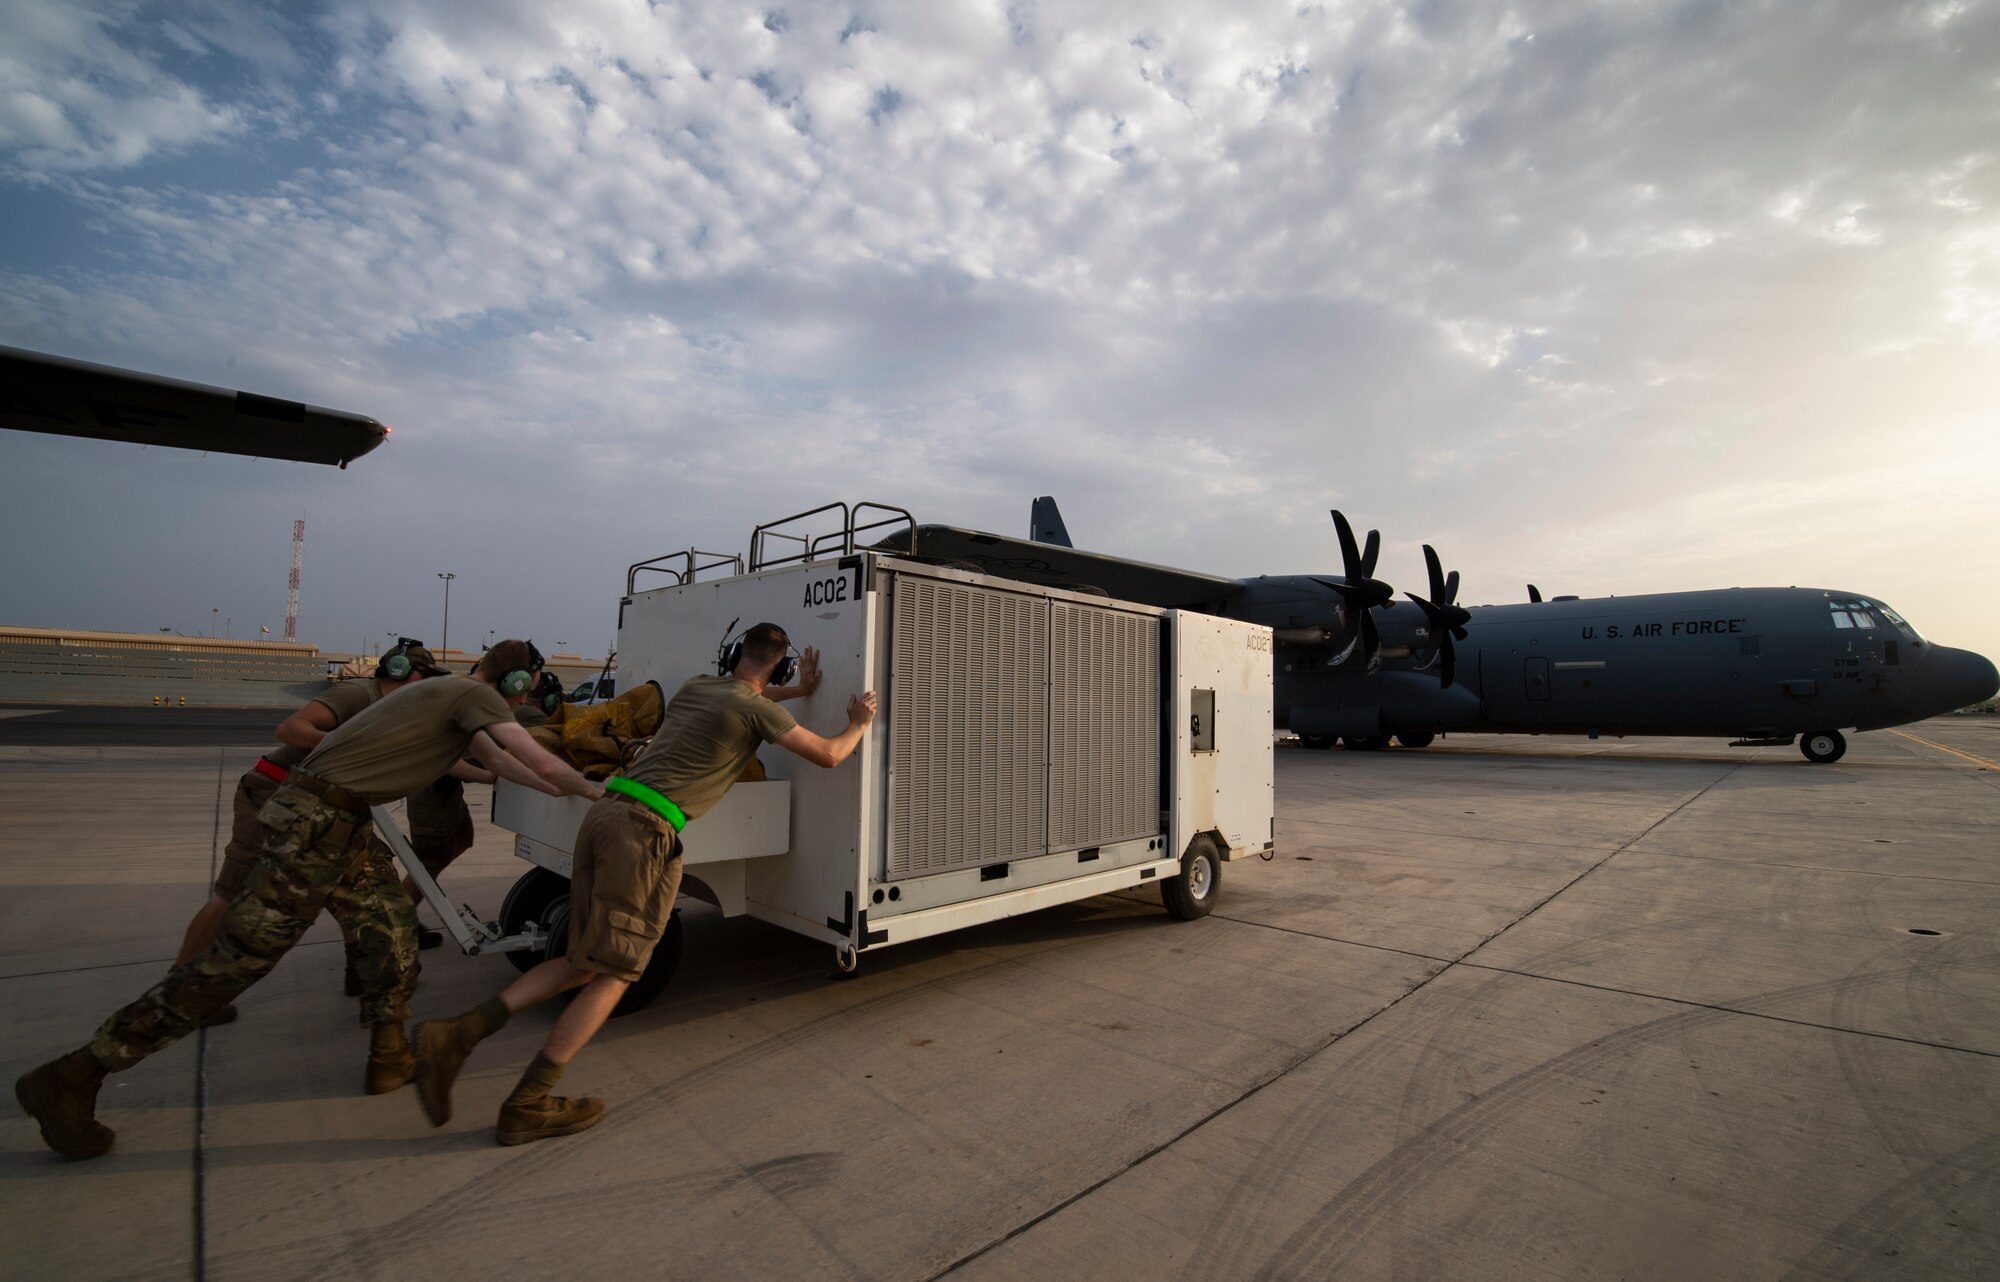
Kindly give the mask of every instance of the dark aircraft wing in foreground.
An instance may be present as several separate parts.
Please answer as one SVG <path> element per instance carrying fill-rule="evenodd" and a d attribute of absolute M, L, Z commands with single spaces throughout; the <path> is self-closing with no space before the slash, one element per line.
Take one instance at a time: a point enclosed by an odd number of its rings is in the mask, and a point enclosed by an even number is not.
<path fill-rule="evenodd" d="M 391 429 L 366 416 L 13 348 L 0 346 L 0 428 L 334 465 L 342 467 L 381 444 Z"/>

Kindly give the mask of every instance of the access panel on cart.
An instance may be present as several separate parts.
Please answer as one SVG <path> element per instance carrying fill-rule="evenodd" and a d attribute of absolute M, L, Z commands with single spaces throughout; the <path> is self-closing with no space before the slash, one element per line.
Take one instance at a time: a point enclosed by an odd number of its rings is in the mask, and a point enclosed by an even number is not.
<path fill-rule="evenodd" d="M 1272 634 L 1268 627 L 1189 611 L 1172 611 L 1173 711 L 1173 781 L 1172 851 L 1182 853 L 1198 832 L 1218 832 L 1231 859 L 1271 848 L 1274 840 L 1274 770 Z"/>
<path fill-rule="evenodd" d="M 796 649 L 816 648 L 824 681 L 815 695 L 782 703 L 801 725 L 828 738 L 845 729 L 848 697 L 873 688 L 872 593 L 870 558 L 855 556 L 770 569 L 748 575 L 663 588 L 633 596 L 622 604 L 618 647 L 620 672 L 630 681 L 657 680 L 668 700 L 688 676 L 716 672 L 719 649 L 741 632 L 763 621 L 784 628 Z M 866 781 L 875 767 L 871 734 L 848 761 L 833 769 L 821 769 L 772 744 L 758 753 L 768 777 L 791 784 L 789 854 L 750 861 L 744 874 L 747 905 L 750 914 L 828 940 L 840 937 L 825 924 L 847 913 L 860 879 L 860 853 L 872 839 L 873 813 L 863 802 Z"/>

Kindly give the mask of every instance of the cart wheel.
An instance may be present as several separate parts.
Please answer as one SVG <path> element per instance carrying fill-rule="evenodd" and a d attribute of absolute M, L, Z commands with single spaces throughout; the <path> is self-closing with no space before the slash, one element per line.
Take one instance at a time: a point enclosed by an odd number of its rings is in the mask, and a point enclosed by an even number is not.
<path fill-rule="evenodd" d="M 519 934 L 530 921 L 546 925 L 550 922 L 549 911 L 557 899 L 566 901 L 569 891 L 569 879 L 539 867 L 534 867 L 517 880 L 504 897 L 497 924 L 505 935 Z M 517 969 L 524 972 L 546 959 L 546 954 L 532 950 L 516 950 L 504 954 Z"/>
<path fill-rule="evenodd" d="M 1221 860 L 1214 839 L 1205 833 L 1195 837 L 1182 857 L 1180 873 L 1160 883 L 1162 901 L 1168 912 L 1180 920 L 1195 920 L 1207 915 L 1212 909 L 1219 893 Z"/>
<path fill-rule="evenodd" d="M 631 983 L 609 1017 L 616 1018 L 634 1013 L 648 1006 L 668 984 L 677 970 L 684 949 L 684 933 L 679 909 L 675 909 L 640 978 Z M 570 918 L 569 903 L 566 895 L 551 913 L 549 944 L 543 959 L 564 956 L 567 950 Z M 566 1002 L 576 990 L 564 994 Z"/>
<path fill-rule="evenodd" d="M 858 972 L 859 961 L 857 949 L 851 943 L 834 946 L 835 962 L 838 973 L 844 976 L 851 976 Z"/>

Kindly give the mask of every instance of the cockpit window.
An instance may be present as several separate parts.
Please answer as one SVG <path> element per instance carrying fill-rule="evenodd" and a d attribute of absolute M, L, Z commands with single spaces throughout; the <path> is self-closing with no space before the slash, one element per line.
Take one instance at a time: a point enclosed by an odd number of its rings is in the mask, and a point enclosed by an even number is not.
<path fill-rule="evenodd" d="M 1832 620 L 1836 628 L 1851 628 L 1874 629 L 1882 625 L 1871 611 L 1878 608 L 1871 602 L 1859 599 L 1835 600 L 1830 601 Z"/>
<path fill-rule="evenodd" d="M 1895 611 L 1883 604 L 1862 599 L 1834 599 L 1829 602 L 1833 623 L 1836 628 L 1878 629 L 1888 625 L 1916 644 L 1923 644 L 1921 636 Z"/>
<path fill-rule="evenodd" d="M 1919 645 L 1923 645 L 1923 638 L 1905 619 L 1888 606 L 1878 604 L 1877 608 L 1884 618 L 1910 640 Z"/>

